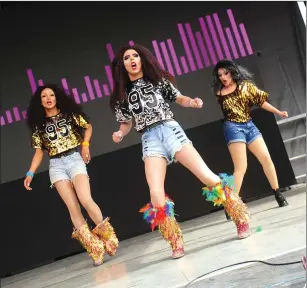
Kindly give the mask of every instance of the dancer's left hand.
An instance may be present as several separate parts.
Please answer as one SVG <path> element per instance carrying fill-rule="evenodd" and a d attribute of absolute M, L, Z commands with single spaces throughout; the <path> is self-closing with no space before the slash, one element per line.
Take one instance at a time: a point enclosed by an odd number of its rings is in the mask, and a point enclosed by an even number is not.
<path fill-rule="evenodd" d="M 203 104 L 203 103 L 202 99 L 198 98 L 194 98 L 191 102 L 191 107 L 194 108 L 202 108 Z"/>
<path fill-rule="evenodd" d="M 89 147 L 87 146 L 82 146 L 81 151 L 81 155 L 85 164 L 89 164 L 89 163 L 91 159 L 90 150 L 89 152 Z"/>
<path fill-rule="evenodd" d="M 287 118 L 288 116 L 288 115 L 287 111 L 280 111 L 279 114 L 279 116 L 283 118 Z"/>

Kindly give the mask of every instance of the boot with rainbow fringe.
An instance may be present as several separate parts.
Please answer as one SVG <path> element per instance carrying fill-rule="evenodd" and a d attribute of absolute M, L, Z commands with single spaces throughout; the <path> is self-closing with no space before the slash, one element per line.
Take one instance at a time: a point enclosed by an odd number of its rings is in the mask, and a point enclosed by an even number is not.
<path fill-rule="evenodd" d="M 232 175 L 223 174 L 218 174 L 221 180 L 216 186 L 212 187 L 204 187 L 202 195 L 206 196 L 206 200 L 214 203 L 214 206 L 218 205 L 223 205 L 226 212 L 229 215 L 236 225 L 238 238 L 242 239 L 251 236 L 251 231 L 249 225 L 249 216 L 246 206 L 238 195 L 238 194 L 234 192 L 234 179 Z"/>
<path fill-rule="evenodd" d="M 139 212 L 143 213 L 143 216 L 147 223 L 151 224 L 152 232 L 157 225 L 162 236 L 170 245 L 172 249 L 172 258 L 176 259 L 184 256 L 184 244 L 182 232 L 178 223 L 175 218 L 174 209 L 174 202 L 166 195 L 166 200 L 164 206 L 160 207 L 155 207 L 150 203 L 143 207 Z"/>

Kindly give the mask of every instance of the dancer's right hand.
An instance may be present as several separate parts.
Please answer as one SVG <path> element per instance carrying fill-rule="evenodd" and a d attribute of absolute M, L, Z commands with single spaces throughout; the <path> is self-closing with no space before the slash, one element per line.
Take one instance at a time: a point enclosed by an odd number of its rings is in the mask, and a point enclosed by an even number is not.
<path fill-rule="evenodd" d="M 27 176 L 24 181 L 24 187 L 28 190 L 30 191 L 31 190 L 33 189 L 30 187 L 30 183 L 31 183 L 33 178 L 31 176 Z"/>
<path fill-rule="evenodd" d="M 116 131 L 118 132 L 114 132 L 112 136 L 114 142 L 117 143 L 121 142 L 123 138 L 122 132 L 120 131 Z"/>

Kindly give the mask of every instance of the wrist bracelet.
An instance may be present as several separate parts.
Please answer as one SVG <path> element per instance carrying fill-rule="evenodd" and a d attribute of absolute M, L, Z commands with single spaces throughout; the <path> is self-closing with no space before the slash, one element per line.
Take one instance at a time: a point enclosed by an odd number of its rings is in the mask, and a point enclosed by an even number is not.
<path fill-rule="evenodd" d="M 192 104 L 193 100 L 192 98 L 190 101 L 190 107 L 194 108 L 193 107 Z"/>
<path fill-rule="evenodd" d="M 26 176 L 29 176 L 33 178 L 34 177 L 34 173 L 30 171 L 29 170 L 26 174 Z"/>
<path fill-rule="evenodd" d="M 85 141 L 83 143 L 82 141 L 82 146 L 90 146 L 89 142 Z"/>

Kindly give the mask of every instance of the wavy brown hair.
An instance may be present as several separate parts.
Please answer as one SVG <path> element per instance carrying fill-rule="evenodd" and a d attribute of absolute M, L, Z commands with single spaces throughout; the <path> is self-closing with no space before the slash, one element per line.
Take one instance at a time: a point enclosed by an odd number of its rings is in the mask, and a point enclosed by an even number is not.
<path fill-rule="evenodd" d="M 70 117 L 74 114 L 77 115 L 81 115 L 89 121 L 89 119 L 82 110 L 82 107 L 75 102 L 71 96 L 66 95 L 63 89 L 54 84 L 46 84 L 46 85 L 38 87 L 33 96 L 31 97 L 29 106 L 27 110 L 27 123 L 30 129 L 32 130 L 45 124 L 46 118 L 45 110 L 41 103 L 41 94 L 43 90 L 47 88 L 51 89 L 54 93 L 56 98 L 56 106 L 65 117 Z"/>
<path fill-rule="evenodd" d="M 162 68 L 157 60 L 149 50 L 141 45 L 137 44 L 131 46 L 123 46 L 118 49 L 112 62 L 112 73 L 114 85 L 113 92 L 110 98 L 110 106 L 113 112 L 115 110 L 115 106 L 118 101 L 126 101 L 126 91 L 127 87 L 131 82 L 129 78 L 128 73 L 124 65 L 123 56 L 126 51 L 132 49 L 136 51 L 139 55 L 141 59 L 142 67 L 144 78 L 150 82 L 154 85 L 156 85 L 164 78 L 168 79 L 176 87 L 175 79 L 170 73 Z"/>
<path fill-rule="evenodd" d="M 220 60 L 215 66 L 213 70 L 212 76 L 213 76 L 212 86 L 214 90 L 215 93 L 219 91 L 223 88 L 223 85 L 219 78 L 218 71 L 221 68 L 226 70 L 227 71 L 231 72 L 232 79 L 233 79 L 235 83 L 239 85 L 245 80 L 247 80 L 253 82 L 253 75 L 245 68 L 237 64 L 233 61 L 229 60 Z"/>

